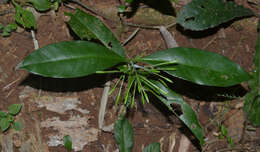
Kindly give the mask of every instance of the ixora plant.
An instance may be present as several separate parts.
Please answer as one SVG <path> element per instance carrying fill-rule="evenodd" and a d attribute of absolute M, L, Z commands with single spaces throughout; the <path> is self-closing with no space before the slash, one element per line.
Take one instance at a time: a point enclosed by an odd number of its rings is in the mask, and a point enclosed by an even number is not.
<path fill-rule="evenodd" d="M 81 40 L 61 42 L 51 44 L 36 50 L 24 59 L 17 67 L 17 69 L 25 69 L 32 73 L 46 77 L 61 78 L 72 78 L 85 76 L 96 73 L 102 74 L 113 73 L 117 73 L 119 76 L 118 80 L 110 92 L 113 92 L 118 85 L 119 89 L 116 99 L 116 105 L 121 101 L 127 106 L 132 108 L 135 104 L 135 98 L 138 93 L 141 96 L 143 104 L 149 101 L 149 93 L 156 97 L 186 125 L 200 142 L 202 146 L 204 142 L 203 131 L 200 125 L 196 114 L 190 106 L 185 102 L 181 96 L 170 89 L 169 85 L 175 85 L 170 77 L 176 77 L 196 84 L 209 86 L 226 87 L 236 85 L 249 80 L 252 78 L 242 67 L 225 57 L 215 53 L 194 48 L 184 48 L 182 47 L 172 48 L 156 52 L 147 56 L 131 58 L 127 58 L 124 49 L 111 31 L 97 18 L 78 9 L 75 14 L 69 13 L 64 13 L 71 18 L 67 23 L 74 32 Z M 178 23 L 187 28 L 193 27 L 193 30 L 202 30 L 213 27 L 233 18 L 253 15 L 251 11 L 241 7 L 237 7 L 232 3 L 224 3 L 220 0 L 204 2 L 200 0 L 194 0 L 183 8 L 177 19 Z M 211 13 L 213 7 L 216 14 L 230 11 L 234 14 L 217 15 L 214 21 L 208 17 L 203 16 L 206 10 Z M 180 105 L 182 111 L 181 115 L 176 114 L 172 104 Z M 115 128 L 121 128 L 126 121 L 123 117 L 115 124 Z M 84 40 L 98 39 L 103 45 Z M 125 81 L 127 85 L 126 92 L 122 92 Z M 204 13 L 196 13 L 193 9 L 197 9 Z M 121 139 L 115 135 L 118 143 Z M 215 9 L 216 5 L 220 9 Z M 131 144 L 127 149 L 131 148 Z M 123 93 L 123 99 L 121 98 Z"/>

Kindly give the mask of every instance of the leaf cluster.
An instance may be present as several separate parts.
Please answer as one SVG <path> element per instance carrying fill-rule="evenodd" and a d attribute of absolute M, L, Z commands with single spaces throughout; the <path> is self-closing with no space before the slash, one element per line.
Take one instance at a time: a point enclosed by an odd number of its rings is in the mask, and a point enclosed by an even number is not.
<path fill-rule="evenodd" d="M 4 26 L 0 23 L 0 31 L 2 31 L 2 34 L 0 34 L 4 37 L 10 36 L 11 32 L 17 29 L 17 24 L 13 23 L 9 23 L 8 25 Z"/>
<path fill-rule="evenodd" d="M 22 105 L 20 104 L 14 104 L 10 105 L 8 109 L 10 110 L 8 112 L 2 111 L 0 111 L 0 127 L 3 132 L 7 130 L 8 130 L 8 129 L 11 125 L 12 123 L 14 128 L 16 130 L 21 130 L 22 128 L 22 124 L 19 122 L 15 121 L 15 118 L 14 118 L 20 111 L 22 107 Z"/>
<path fill-rule="evenodd" d="M 220 131 L 220 135 L 217 137 L 220 139 L 226 138 L 228 144 L 232 147 L 234 146 L 234 143 L 232 137 L 231 139 L 231 135 L 230 137 L 227 129 L 225 126 L 226 125 L 221 124 L 219 127 Z"/>

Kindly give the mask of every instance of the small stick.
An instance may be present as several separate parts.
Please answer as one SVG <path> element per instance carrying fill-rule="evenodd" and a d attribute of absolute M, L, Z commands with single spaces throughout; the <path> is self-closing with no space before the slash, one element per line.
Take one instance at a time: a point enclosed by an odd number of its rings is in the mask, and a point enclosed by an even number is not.
<path fill-rule="evenodd" d="M 122 43 L 122 46 L 125 46 L 129 41 L 135 37 L 138 32 L 139 32 L 140 28 L 138 28 Z"/>
<path fill-rule="evenodd" d="M 206 45 L 201 48 L 204 49 L 205 49 L 212 43 L 216 40 L 217 36 L 214 36 Z"/>
<path fill-rule="evenodd" d="M 103 128 L 104 120 L 104 119 L 106 108 L 108 98 L 108 94 L 110 89 L 110 83 L 112 82 L 108 81 L 105 83 L 104 91 L 103 89 L 103 91 L 101 100 L 100 105 L 101 103 L 99 111 L 98 123 L 99 129 L 102 129 Z"/>
<path fill-rule="evenodd" d="M 10 85 L 11 86 L 19 80 L 21 79 L 19 78 L 15 80 L 4 87 L 3 88 L 2 90 L 4 91 L 8 89 L 9 89 Z"/>
<path fill-rule="evenodd" d="M 177 43 L 171 34 L 166 28 L 167 27 L 161 26 L 160 25 L 159 29 L 166 43 L 167 47 L 167 48 L 171 48 L 178 47 L 178 44 Z"/>

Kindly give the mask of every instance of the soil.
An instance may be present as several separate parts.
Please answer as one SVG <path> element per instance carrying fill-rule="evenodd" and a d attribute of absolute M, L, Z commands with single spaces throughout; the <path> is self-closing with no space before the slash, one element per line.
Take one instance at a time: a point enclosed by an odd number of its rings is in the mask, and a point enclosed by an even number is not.
<path fill-rule="evenodd" d="M 50 140 L 53 136 L 60 138 L 69 133 L 78 140 L 73 142 L 75 150 L 86 152 L 119 152 L 112 132 L 98 130 L 98 117 L 100 102 L 104 85 L 107 80 L 103 76 L 95 75 L 74 79 L 56 79 L 40 77 L 15 68 L 22 60 L 34 50 L 31 32 L 20 28 L 16 32 L 12 32 L 11 37 L 0 37 L 0 110 L 6 110 L 10 104 L 20 103 L 24 106 L 16 119 L 23 123 L 23 130 L 19 132 L 12 129 L 0 134 L 0 151 L 5 152 L 8 146 L 13 151 L 66 152 L 65 147 L 58 143 L 51 146 Z M 180 80 L 176 80 L 177 91 L 183 94 L 185 99 L 198 114 L 200 123 L 204 130 L 206 142 L 202 150 L 211 152 L 220 151 L 260 151 L 260 128 L 253 128 L 246 132 L 243 145 L 239 144 L 242 136 L 245 119 L 243 112 L 243 96 L 248 89 L 246 84 L 225 89 L 221 88 L 211 88 L 194 85 Z M 252 71 L 253 59 L 257 36 L 257 17 L 251 17 L 232 21 L 215 28 L 201 32 L 192 32 L 184 29 L 178 25 L 168 29 L 174 37 L 178 44 L 183 47 L 193 47 L 203 49 L 221 54 L 236 62 L 248 71 Z M 186 135 L 192 142 L 189 146 L 189 152 L 201 151 L 196 140 L 179 120 L 155 100 L 150 104 L 142 105 L 138 104 L 132 109 L 128 111 L 128 117 L 134 129 L 134 152 L 141 152 L 144 147 L 153 142 L 161 142 L 161 152 L 180 152 L 179 148 L 182 143 L 181 136 Z M 40 47 L 57 42 L 66 41 L 77 39 L 72 33 L 65 22 L 64 12 L 74 12 L 74 7 L 82 8 L 74 3 L 68 6 L 62 5 L 57 12 L 43 12 L 37 21 L 36 37 Z M 129 57 L 149 54 L 158 50 L 166 49 L 166 45 L 158 29 L 141 29 L 137 34 L 125 47 Z M 133 14 L 127 21 L 140 24 L 159 25 L 163 23 L 168 23 L 175 18 L 168 14 L 148 8 L 155 6 L 142 4 L 136 12 L 145 11 L 136 16 Z M 102 0 L 83 1 L 86 5 L 94 7 L 115 18 L 117 18 L 115 9 L 120 1 Z M 136 28 L 127 26 L 123 28 L 117 23 L 100 18 L 117 36 L 122 42 L 131 35 Z M 112 125 L 119 116 L 120 106 L 115 105 L 114 94 L 109 98 L 105 116 L 105 126 Z M 225 139 L 218 139 L 219 129 L 219 124 L 224 124 L 228 129 L 229 134 L 236 144 L 231 148 Z M 0 23 L 4 25 L 14 21 L 14 13 L 12 12 L 0 16 Z M 236 2 L 259 13 L 259 3 L 252 4 L 242 0 Z M 242 97 L 236 99 L 218 98 L 216 92 L 225 96 L 228 90 L 235 91 L 235 95 Z M 0 12 L 14 7 L 10 4 L 0 3 Z M 177 10 L 181 9 L 186 2 L 180 0 L 179 4 L 173 4 Z M 62 107 L 63 102 L 69 103 L 72 107 Z M 78 123 L 69 125 L 69 121 Z M 113 78 L 112 85 L 117 81 Z"/>

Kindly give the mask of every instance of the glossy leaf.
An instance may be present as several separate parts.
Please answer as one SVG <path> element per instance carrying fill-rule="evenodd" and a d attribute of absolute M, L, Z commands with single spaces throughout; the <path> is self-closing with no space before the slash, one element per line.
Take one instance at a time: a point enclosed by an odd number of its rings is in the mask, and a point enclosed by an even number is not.
<path fill-rule="evenodd" d="M 144 151 L 142 152 L 160 152 L 160 143 L 155 142 L 151 144 L 150 144 L 142 150 Z"/>
<path fill-rule="evenodd" d="M 61 42 L 49 45 L 46 46 L 35 51 L 28 56 L 19 64 L 17 68 L 25 69 L 32 73 L 48 77 L 61 78 L 68 78 L 79 77 L 89 75 L 94 73 L 98 71 L 104 70 L 113 66 L 121 62 L 125 62 L 125 58 L 121 57 L 103 46 L 98 44 L 85 41 L 72 41 L 68 42 Z"/>
<path fill-rule="evenodd" d="M 181 24 L 183 27 L 188 29 L 197 31 L 202 30 L 203 30 L 214 27 L 222 23 L 226 22 L 235 18 L 240 17 L 250 16 L 254 15 L 252 11 L 249 9 L 242 6 L 240 6 L 236 5 L 233 1 L 230 1 L 224 2 L 224 0 L 192 0 L 191 2 L 184 6 L 184 7 L 180 12 L 177 17 L 177 23 Z"/>
<path fill-rule="evenodd" d="M 72 140 L 70 136 L 69 135 L 65 135 L 67 136 L 64 136 L 63 141 L 65 147 L 68 152 L 72 151 Z"/>
<path fill-rule="evenodd" d="M 9 113 L 12 115 L 17 115 L 20 111 L 22 107 L 22 105 L 20 104 L 13 104 L 9 106 Z"/>
<path fill-rule="evenodd" d="M 162 102 L 163 103 L 167 106 L 169 110 L 174 111 L 171 106 L 173 104 L 177 104 L 181 106 L 182 112 L 183 114 L 179 116 L 179 119 L 183 121 L 183 122 L 191 131 L 200 142 L 201 145 L 205 144 L 204 143 L 203 131 L 200 125 L 197 117 L 196 114 L 192 108 L 183 100 L 181 96 L 176 93 L 169 88 L 165 86 L 160 82 L 158 81 L 154 81 L 155 84 L 166 92 L 167 92 L 167 94 L 162 96 L 157 96 Z"/>
<path fill-rule="evenodd" d="M 39 11 L 46 11 L 50 9 L 51 7 L 51 2 L 48 0 L 29 0 L 33 5 L 36 10 Z"/>
<path fill-rule="evenodd" d="M 115 123 L 114 128 L 114 135 L 120 152 L 131 152 L 131 151 L 133 147 L 133 142 L 134 138 L 133 129 L 130 123 L 126 118 L 122 116 L 122 117 L 118 119 Z"/>
<path fill-rule="evenodd" d="M 9 118 L 4 118 L 0 119 L 0 127 L 3 132 L 7 130 L 9 128 L 11 124 L 9 120 L 7 119 Z"/>
<path fill-rule="evenodd" d="M 67 13 L 65 13 L 66 16 L 70 16 L 70 21 L 69 19 L 68 23 L 74 32 L 82 39 L 86 38 L 89 39 L 96 38 L 100 40 L 105 46 L 113 51 L 119 55 L 123 57 L 125 57 L 125 53 L 123 48 L 120 43 L 116 38 L 109 28 L 102 22 L 97 18 L 96 17 L 91 15 L 84 12 L 79 9 L 77 9 L 75 14 Z"/>
<path fill-rule="evenodd" d="M 171 75 L 197 84 L 211 86 L 216 86 L 223 87 L 235 85 L 245 81 L 249 80 L 250 78 L 249 74 L 240 66 L 227 58 L 216 53 L 201 50 L 193 48 L 184 48 L 178 47 L 176 48 L 172 48 L 167 50 L 161 51 L 156 52 L 148 56 L 144 57 L 140 60 L 149 64 L 154 65 L 166 62 L 175 61 L 177 62 L 177 65 L 173 64 L 167 67 L 177 68 L 176 70 L 164 71 Z"/>

